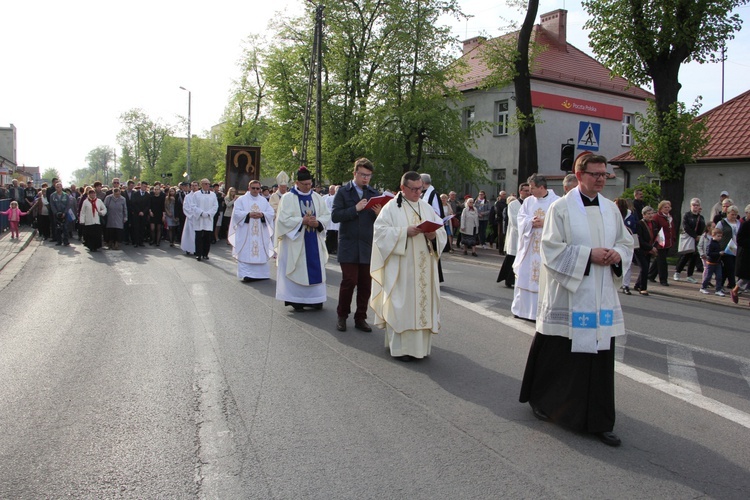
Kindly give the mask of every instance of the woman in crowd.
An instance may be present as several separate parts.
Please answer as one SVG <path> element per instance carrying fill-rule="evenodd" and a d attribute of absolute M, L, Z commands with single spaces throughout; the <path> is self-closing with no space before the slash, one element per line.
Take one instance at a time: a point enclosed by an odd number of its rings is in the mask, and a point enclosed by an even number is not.
<path fill-rule="evenodd" d="M 127 220 L 127 203 L 125 197 L 122 196 L 119 188 L 114 188 L 112 194 L 106 196 L 104 203 L 107 212 L 105 241 L 108 242 L 109 249 L 120 250 L 120 242 L 122 238 L 123 229 Z"/>
<path fill-rule="evenodd" d="M 669 250 L 673 245 L 675 240 L 675 234 L 673 220 L 670 214 L 671 208 L 671 202 L 667 200 L 662 200 L 658 205 L 657 212 L 654 219 L 663 235 L 663 239 L 657 238 L 656 244 L 657 252 L 656 259 L 651 265 L 649 272 L 649 279 L 654 282 L 658 273 L 660 285 L 669 286 L 667 281 L 668 273 L 667 254 Z"/>
<path fill-rule="evenodd" d="M 636 229 L 637 220 L 634 214 L 630 209 L 627 201 L 623 198 L 617 198 L 614 200 L 620 212 L 626 227 L 631 235 L 636 233 Z M 626 269 L 623 275 L 622 288 L 623 293 L 627 295 L 631 295 L 630 288 L 632 269 L 632 265 L 630 266 L 624 266 Z"/>
<path fill-rule="evenodd" d="M 222 220 L 220 233 L 219 234 L 219 239 L 227 239 L 230 221 L 234 208 L 234 204 L 236 200 L 237 196 L 236 191 L 234 187 L 230 187 L 225 198 L 225 207 Z M 227 241 L 227 245 L 230 245 L 229 241 Z"/>
<path fill-rule="evenodd" d="M 453 219 L 449 219 L 444 225 L 448 238 L 447 237 L 446 250 L 450 253 L 454 253 L 451 245 L 452 235 L 452 227 Z M 450 215 L 454 215 L 452 206 L 448 202 L 449 198 L 447 194 L 443 193 L 440 197 L 445 218 Z"/>
<path fill-rule="evenodd" d="M 468 198 L 466 201 L 464 210 L 462 212 L 460 229 L 462 242 L 464 246 L 464 255 L 467 255 L 469 249 L 471 250 L 471 254 L 476 257 L 475 247 L 480 226 L 478 213 L 474 206 L 474 202 L 473 198 Z"/>
<path fill-rule="evenodd" d="M 150 197 L 149 216 L 150 225 L 151 243 L 152 246 L 159 246 L 161 242 L 164 213 L 165 195 L 161 190 L 161 186 L 159 184 L 155 184 Z"/>
<path fill-rule="evenodd" d="M 740 228 L 739 215 L 739 208 L 734 205 L 730 205 L 726 211 L 726 218 L 721 220 L 716 224 L 716 228 L 722 230 L 722 237 L 719 243 L 720 248 L 723 253 L 721 258 L 722 272 L 722 290 L 726 279 L 729 289 L 734 289 L 736 285 L 735 280 L 735 265 L 737 249 L 737 234 Z"/>
<path fill-rule="evenodd" d="M 47 183 L 43 183 L 35 201 L 36 209 L 37 227 L 42 240 L 46 240 L 51 238 L 51 230 L 49 212 L 49 202 L 46 195 L 48 186 Z"/>
<path fill-rule="evenodd" d="M 657 249 L 654 247 L 659 227 L 653 220 L 656 211 L 651 206 L 644 206 L 642 210 L 642 219 L 636 224 L 636 233 L 638 237 L 638 245 L 635 249 L 634 254 L 639 264 L 640 270 L 638 278 L 634 287 L 641 295 L 648 296 L 649 294 L 647 290 L 649 265 L 652 257 L 657 255 Z"/>
<path fill-rule="evenodd" d="M 92 252 L 96 252 L 102 245 L 102 235 L 101 216 L 106 215 L 107 210 L 103 202 L 97 198 L 96 192 L 94 188 L 90 187 L 82 203 L 79 220 L 80 224 L 83 229 L 83 237 L 84 245 Z"/>
<path fill-rule="evenodd" d="M 736 275 L 739 279 L 734 287 L 730 291 L 731 297 L 734 303 L 738 303 L 740 290 L 745 290 L 750 282 L 750 205 L 745 206 L 745 220 L 741 224 L 736 237 L 737 250 L 736 261 Z"/>
<path fill-rule="evenodd" d="M 169 246 L 174 248 L 175 233 L 179 224 L 179 220 L 175 213 L 176 201 L 176 192 L 175 188 L 170 188 L 167 193 L 164 203 L 164 219 L 168 232 Z"/>
<path fill-rule="evenodd" d="M 697 244 L 702 234 L 704 233 L 706 224 L 701 212 L 701 199 L 694 198 L 690 200 L 691 210 L 684 214 L 681 227 L 680 242 L 685 238 L 692 239 L 692 251 L 682 253 L 679 260 L 673 277 L 674 281 L 679 281 L 682 270 L 687 266 L 687 276 L 686 281 L 690 283 L 698 283 L 692 276 L 696 267 L 702 274 L 702 267 L 697 248 Z"/>

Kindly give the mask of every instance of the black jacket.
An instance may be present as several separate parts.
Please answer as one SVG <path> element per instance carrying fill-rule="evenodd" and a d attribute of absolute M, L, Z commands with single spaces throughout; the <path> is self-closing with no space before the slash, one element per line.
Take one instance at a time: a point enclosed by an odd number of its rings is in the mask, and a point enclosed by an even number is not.
<path fill-rule="evenodd" d="M 352 180 L 338 189 L 334 198 L 332 213 L 332 221 L 340 224 L 338 235 L 338 247 L 337 256 L 340 263 L 370 264 L 373 234 L 373 225 L 377 214 L 372 210 L 356 211 L 356 205 L 361 199 L 354 186 Z M 369 200 L 372 196 L 379 196 L 378 191 L 368 185 L 363 189 L 363 197 Z"/>

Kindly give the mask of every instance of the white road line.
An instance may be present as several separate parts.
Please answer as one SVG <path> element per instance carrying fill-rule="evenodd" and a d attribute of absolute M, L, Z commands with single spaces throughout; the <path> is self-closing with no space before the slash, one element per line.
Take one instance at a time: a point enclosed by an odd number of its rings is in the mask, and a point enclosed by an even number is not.
<path fill-rule="evenodd" d="M 747 382 L 749 386 L 750 384 L 750 362 L 742 362 L 744 363 L 740 363 L 740 371 L 742 375 L 745 379 Z"/>
<path fill-rule="evenodd" d="M 692 351 L 683 346 L 677 346 L 669 345 L 667 348 L 667 360 L 669 379 L 670 383 L 678 385 L 698 394 L 702 394 L 702 390 L 698 379 L 698 375 L 693 358 Z"/>
<path fill-rule="evenodd" d="M 622 363 L 622 362 L 615 363 L 615 370 L 619 374 L 695 406 L 708 411 L 737 424 L 750 429 L 750 415 L 741 411 L 680 386 L 663 380 Z M 483 316 L 496 321 L 531 336 L 535 335 L 535 328 L 530 323 L 503 315 L 486 309 L 478 305 L 448 294 L 443 291 L 442 298 Z M 750 376 L 750 364 L 744 359 L 743 374 L 747 380 Z M 669 345 L 680 346 L 677 342 L 662 342 Z M 651 338 L 660 343 L 662 339 Z M 691 349 L 693 346 L 683 346 Z M 734 357 L 740 359 L 745 358 Z"/>
<path fill-rule="evenodd" d="M 152 285 L 156 284 L 155 279 L 148 273 L 143 271 L 142 267 L 135 263 L 123 253 L 110 251 L 105 251 L 103 254 L 106 260 L 112 264 L 112 267 L 126 285 Z"/>

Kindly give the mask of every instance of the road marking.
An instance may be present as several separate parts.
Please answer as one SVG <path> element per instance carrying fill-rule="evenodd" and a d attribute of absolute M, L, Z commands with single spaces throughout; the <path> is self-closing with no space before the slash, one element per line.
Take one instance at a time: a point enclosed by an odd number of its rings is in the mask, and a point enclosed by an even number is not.
<path fill-rule="evenodd" d="M 209 292 L 203 283 L 194 283 L 188 288 L 195 309 L 204 328 L 196 328 L 194 336 L 196 358 L 195 363 L 195 378 L 193 388 L 197 396 L 198 405 L 195 415 L 199 444 L 197 448 L 198 464 L 195 474 L 195 481 L 199 488 L 199 498 L 219 498 L 229 492 L 240 492 L 242 487 L 240 476 L 236 472 L 239 468 L 234 437 L 223 409 L 227 406 L 224 397 L 232 397 L 223 374 L 223 370 L 214 346 L 216 342 L 212 332 L 215 324 L 214 315 L 206 298 Z"/>
<path fill-rule="evenodd" d="M 744 427 L 750 429 L 750 415 L 725 404 L 709 398 L 676 384 L 668 382 L 618 361 L 615 365 L 615 372 L 629 378 L 634 381 L 645 385 L 719 416 Z M 442 292 L 442 298 L 485 317 L 491 319 L 531 336 L 535 335 L 535 329 L 531 323 L 502 315 L 493 311 L 490 311 L 479 305 Z M 741 365 L 745 379 L 750 379 L 750 362 L 735 355 L 733 358 L 743 360 Z M 662 342 L 674 346 L 692 349 L 692 346 L 683 346 L 673 341 Z M 699 351 L 709 351 L 704 349 L 695 349 Z M 650 337 L 658 342 L 662 340 Z M 724 357 L 732 358 L 732 356 L 724 355 Z"/>
<path fill-rule="evenodd" d="M 683 346 L 677 346 L 669 345 L 667 348 L 667 360 L 669 379 L 670 383 L 678 385 L 698 394 L 702 394 L 702 390 L 698 379 L 698 375 L 693 358 L 692 351 Z"/>
<path fill-rule="evenodd" d="M 103 254 L 106 260 L 110 263 L 112 267 L 126 285 L 154 285 L 156 282 L 149 272 L 144 272 L 143 268 L 134 262 L 128 257 L 126 258 L 127 254 L 118 252 L 106 251 Z"/>

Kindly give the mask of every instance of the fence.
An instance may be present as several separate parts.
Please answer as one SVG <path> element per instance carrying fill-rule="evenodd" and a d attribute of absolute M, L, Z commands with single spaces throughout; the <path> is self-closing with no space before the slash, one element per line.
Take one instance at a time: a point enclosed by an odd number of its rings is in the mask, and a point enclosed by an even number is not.
<path fill-rule="evenodd" d="M 8 217 L 0 214 L 0 234 L 4 232 L 9 229 Z M 0 211 L 6 211 L 10 206 L 11 199 L 2 199 L 0 202 Z"/>

